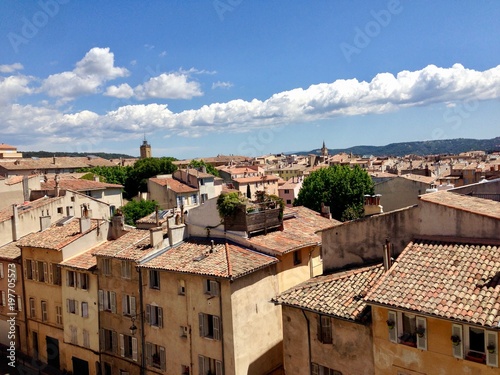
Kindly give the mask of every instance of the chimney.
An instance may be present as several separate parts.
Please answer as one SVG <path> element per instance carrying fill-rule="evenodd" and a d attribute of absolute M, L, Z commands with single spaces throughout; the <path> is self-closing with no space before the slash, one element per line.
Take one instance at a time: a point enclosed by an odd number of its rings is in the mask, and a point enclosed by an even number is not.
<path fill-rule="evenodd" d="M 55 164 L 56 164 L 56 158 L 54 154 L 53 157 L 52 163 Z"/>
<path fill-rule="evenodd" d="M 365 200 L 364 203 L 364 215 L 366 216 L 370 216 L 383 213 L 383 206 L 380 205 L 381 194 L 377 194 L 372 196 L 368 195 L 363 196 Z"/>
<path fill-rule="evenodd" d="M 91 225 L 90 217 L 88 208 L 86 204 L 82 204 L 81 209 L 82 207 L 82 212 L 80 220 L 80 233 L 84 233 L 90 229 Z"/>
<path fill-rule="evenodd" d="M 210 243 L 210 248 L 209 252 L 212 253 L 214 252 L 214 240 L 211 240 Z"/>
<path fill-rule="evenodd" d="M 122 236 L 125 232 L 124 227 L 124 218 L 122 214 L 121 213 L 117 213 L 112 218 L 110 224 L 108 236 L 108 239 L 113 240 L 115 240 Z"/>
<path fill-rule="evenodd" d="M 95 182 L 100 182 L 100 177 L 98 175 L 94 175 L 94 177 L 93 178 Z"/>
<path fill-rule="evenodd" d="M 155 227 L 157 228 L 152 228 L 148 231 L 150 231 L 150 243 L 153 248 L 157 248 L 161 246 L 163 242 L 163 235 L 162 228 L 160 227 Z"/>
<path fill-rule="evenodd" d="M 54 178 L 55 182 L 55 197 L 59 197 L 60 193 L 60 188 L 59 184 L 60 178 L 58 174 L 56 174 Z"/>
<path fill-rule="evenodd" d="M 40 219 L 40 231 L 43 231 L 50 227 L 51 223 L 51 216 L 47 216 L 49 215 L 45 216 L 41 216 Z"/>
<path fill-rule="evenodd" d="M 321 205 L 321 216 L 326 218 L 328 219 L 332 219 L 332 216 L 330 212 L 330 208 L 331 207 L 327 206 L 322 202 Z"/>
<path fill-rule="evenodd" d="M 17 227 L 18 225 L 19 220 L 17 204 L 13 204 L 12 207 L 13 211 L 12 220 L 12 237 L 13 241 L 17 241 L 18 239 Z"/>
<path fill-rule="evenodd" d="M 157 227 L 161 226 L 159 224 L 159 210 L 157 205 L 155 208 L 155 222 Z"/>
<path fill-rule="evenodd" d="M 392 260 L 391 256 L 392 252 L 392 245 L 388 238 L 386 238 L 385 243 L 383 247 L 383 263 L 385 271 L 387 271 L 391 268 L 392 264 Z"/>

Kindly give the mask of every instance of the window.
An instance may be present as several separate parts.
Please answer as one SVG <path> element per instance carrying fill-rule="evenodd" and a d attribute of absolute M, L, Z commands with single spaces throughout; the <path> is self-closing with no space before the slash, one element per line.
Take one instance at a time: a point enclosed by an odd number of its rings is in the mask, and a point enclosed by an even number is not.
<path fill-rule="evenodd" d="M 70 342 L 75 345 L 79 344 L 78 343 L 77 327 L 73 326 L 70 325 Z"/>
<path fill-rule="evenodd" d="M 122 298 L 122 311 L 123 315 L 131 316 L 135 316 L 136 314 L 136 301 L 135 297 L 128 295 L 123 295 Z"/>
<path fill-rule="evenodd" d="M 66 285 L 69 287 L 75 287 L 76 285 L 76 272 L 74 271 L 67 271 L 67 280 Z"/>
<path fill-rule="evenodd" d="M 289 194 L 290 193 L 289 189 L 285 189 L 284 192 L 284 194 Z"/>
<path fill-rule="evenodd" d="M 331 318 L 328 316 L 322 315 L 318 315 L 317 319 L 318 325 L 318 333 L 317 331 L 318 339 L 319 341 L 325 344 L 331 344 L 332 342 L 332 337 Z"/>
<path fill-rule="evenodd" d="M 203 337 L 212 339 L 216 340 L 220 340 L 220 320 L 218 316 L 211 315 L 202 313 L 199 313 L 199 328 L 200 336 Z"/>
<path fill-rule="evenodd" d="M 149 273 L 149 282 L 150 288 L 156 289 L 160 289 L 160 278 L 159 271 L 154 270 L 150 270 Z"/>
<path fill-rule="evenodd" d="M 20 311 L 22 311 L 22 297 L 19 295 L 14 295 L 14 297 L 17 302 L 15 305 L 15 310 Z"/>
<path fill-rule="evenodd" d="M 181 365 L 181 375 L 188 375 L 190 374 L 190 370 L 189 366 L 185 365 Z"/>
<path fill-rule="evenodd" d="M 183 280 L 179 280 L 178 283 L 178 294 L 181 295 L 185 295 L 186 291 L 185 285 L 185 281 Z"/>
<path fill-rule="evenodd" d="M 311 363 L 311 371 L 312 375 L 342 375 L 341 371 L 334 370 L 324 366 L 319 365 L 315 363 Z"/>
<path fill-rule="evenodd" d="M 83 346 L 86 348 L 90 348 L 90 340 L 89 331 L 85 329 L 84 328 L 82 332 L 83 340 Z"/>
<path fill-rule="evenodd" d="M 388 317 L 387 322 L 389 330 L 389 339 L 391 342 L 398 343 L 423 350 L 427 350 L 427 328 L 426 319 L 420 316 L 416 316 L 412 314 L 392 311 L 388 311 Z"/>
<path fill-rule="evenodd" d="M 209 295 L 212 296 L 218 296 L 219 294 L 219 285 L 217 281 L 213 280 L 208 280 L 207 278 L 204 283 L 204 293 Z"/>
<path fill-rule="evenodd" d="M 104 362 L 103 367 L 103 375 L 112 375 L 112 369 L 111 364 Z"/>
<path fill-rule="evenodd" d="M 111 265 L 111 259 L 107 258 L 101 260 L 102 268 L 102 274 L 105 275 L 111 275 L 112 270 Z"/>
<path fill-rule="evenodd" d="M 99 302 L 99 307 L 100 311 L 109 311 L 113 313 L 116 313 L 116 293 L 111 291 L 110 291 L 99 290 L 98 294 Z"/>
<path fill-rule="evenodd" d="M 1 306 L 6 306 L 6 293 L 5 291 L 1 291 Z"/>
<path fill-rule="evenodd" d="M 188 337 L 189 332 L 189 328 L 186 326 L 180 326 L 180 337 Z"/>
<path fill-rule="evenodd" d="M 201 194 L 201 203 L 205 203 L 208 199 L 208 194 L 204 193 L 205 194 Z"/>
<path fill-rule="evenodd" d="M 122 278 L 131 279 L 131 263 L 130 261 L 122 260 L 121 263 L 121 274 Z"/>
<path fill-rule="evenodd" d="M 80 289 L 84 290 L 88 290 L 89 288 L 89 275 L 86 273 L 78 273 L 77 278 L 77 285 Z"/>
<path fill-rule="evenodd" d="M 401 328 L 401 334 L 399 337 L 399 343 L 406 345 L 416 347 L 416 316 L 412 314 L 402 313 L 400 316 L 400 321 L 402 321 Z"/>
<path fill-rule="evenodd" d="M 300 265 L 302 263 L 302 259 L 300 250 L 298 250 L 293 252 L 293 259 L 294 265 Z"/>
<path fill-rule="evenodd" d="M 146 305 L 146 313 L 145 311 L 146 321 L 152 326 L 162 327 L 163 325 L 163 312 L 162 308 L 154 305 L 148 305 L 150 304 Z"/>
<path fill-rule="evenodd" d="M 148 366 L 150 366 L 161 369 L 164 371 L 166 367 L 166 363 L 165 348 L 161 346 L 152 343 L 146 342 L 146 359 Z"/>
<path fill-rule="evenodd" d="M 117 332 L 106 329 L 101 329 L 100 332 L 100 344 L 101 350 L 102 350 L 115 353 L 117 352 Z"/>
<path fill-rule="evenodd" d="M 76 300 L 72 299 L 68 299 L 66 300 L 67 306 L 67 312 L 73 314 L 78 314 L 78 303 Z"/>
<path fill-rule="evenodd" d="M 0 263 L 0 279 L 3 279 L 4 277 L 4 270 L 3 263 Z"/>
<path fill-rule="evenodd" d="M 56 306 L 56 323 L 60 325 L 64 324 L 63 323 L 62 314 L 62 306 Z"/>
<path fill-rule="evenodd" d="M 35 318 L 36 316 L 35 299 L 33 298 L 29 298 L 29 302 L 30 316 L 31 318 Z"/>
<path fill-rule="evenodd" d="M 33 261 L 29 259 L 26 259 L 25 264 L 25 275 L 26 279 L 33 280 L 34 278 L 35 273 L 34 266 L 35 268 L 34 261 Z"/>
<path fill-rule="evenodd" d="M 48 320 L 47 303 L 46 301 L 41 301 L 41 305 L 42 321 L 45 322 Z"/>
<path fill-rule="evenodd" d="M 223 371 L 222 362 L 211 358 L 199 355 L 198 357 L 199 361 L 199 375 L 213 375 L 211 374 L 219 375 L 223 375 Z"/>
<path fill-rule="evenodd" d="M 292 201 L 289 199 L 287 199 L 286 202 L 286 204 L 292 204 Z"/>
<path fill-rule="evenodd" d="M 191 196 L 191 200 L 192 204 L 196 204 L 198 203 L 197 196 L 196 194 L 192 194 Z"/>
<path fill-rule="evenodd" d="M 121 357 L 129 358 L 135 361 L 137 361 L 138 354 L 137 351 L 137 338 L 127 335 L 120 334 L 119 337 L 120 349 L 120 353 Z"/>
<path fill-rule="evenodd" d="M 57 212 L 58 214 L 62 214 L 63 212 L 63 207 L 57 207 Z"/>
<path fill-rule="evenodd" d="M 464 343 L 460 342 L 458 346 L 453 345 L 453 353 L 455 357 L 461 358 L 459 354 L 465 355 L 465 359 L 485 364 L 492 367 L 498 367 L 498 336 L 497 332 L 491 331 L 476 327 L 469 326 L 464 329 L 459 325 L 453 325 L 452 332 L 453 335 L 458 335 L 463 339 Z M 465 344 L 465 353 L 463 351 L 463 344 Z M 463 338 L 461 333 L 462 329 L 464 332 Z"/>
<path fill-rule="evenodd" d="M 86 302 L 81 302 L 81 316 L 85 318 L 88 318 L 89 314 L 88 307 L 88 303 Z"/>
<path fill-rule="evenodd" d="M 49 282 L 53 284 L 54 285 L 61 285 L 61 269 L 59 265 L 57 264 L 51 263 L 49 269 Z"/>

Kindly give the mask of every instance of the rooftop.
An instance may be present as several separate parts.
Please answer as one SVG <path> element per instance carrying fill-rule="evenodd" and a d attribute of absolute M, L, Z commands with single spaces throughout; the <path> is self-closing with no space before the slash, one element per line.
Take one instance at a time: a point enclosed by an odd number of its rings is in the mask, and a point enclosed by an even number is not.
<path fill-rule="evenodd" d="M 36 159 L 28 158 L 21 158 L 14 161 L 0 161 L 0 167 L 9 170 L 45 170 L 58 169 L 73 168 L 71 169 L 98 166 L 116 166 L 116 164 L 108 160 L 98 157 L 56 157 L 54 158 L 51 157 L 47 158 L 40 158 Z"/>
<path fill-rule="evenodd" d="M 480 215 L 500 219 L 500 202 L 458 194 L 446 191 L 438 191 L 438 192 L 421 195 L 419 198 L 423 201 L 437 204 Z"/>
<path fill-rule="evenodd" d="M 17 259 L 17 258 L 21 257 L 21 249 L 17 246 L 17 242 L 11 242 L 7 244 L 0 247 L 0 259 L 13 260 Z"/>
<path fill-rule="evenodd" d="M 120 189 L 124 186 L 117 184 L 104 183 L 99 181 L 80 179 L 61 179 L 59 182 L 59 186 L 61 189 L 77 191 L 100 190 L 111 188 Z M 55 189 L 55 181 L 52 179 L 41 184 L 41 190 Z"/>
<path fill-rule="evenodd" d="M 149 180 L 161 186 L 166 186 L 173 191 L 177 193 L 193 193 L 198 191 L 198 189 L 192 187 L 186 184 L 172 178 L 167 177 L 165 178 L 150 178 Z"/>
<path fill-rule="evenodd" d="M 362 315 L 367 305 L 363 298 L 384 273 L 384 269 L 382 265 L 377 265 L 328 275 L 314 277 L 286 291 L 275 298 L 274 302 L 284 305 L 295 307 L 350 320 L 358 320 Z"/>
<path fill-rule="evenodd" d="M 97 260 L 92 254 L 92 249 L 84 252 L 66 260 L 59 265 L 63 266 L 76 269 L 85 270 L 89 270 L 97 266 Z"/>
<path fill-rule="evenodd" d="M 391 268 L 378 282 L 366 298 L 367 302 L 407 310 L 426 315 L 494 328 L 500 328 L 500 267 L 499 246 L 483 244 L 475 244 L 416 240 L 408 244 Z"/>
<path fill-rule="evenodd" d="M 338 221 L 325 218 L 316 212 L 303 206 L 289 208 L 285 208 L 284 213 L 283 230 L 277 230 L 269 233 L 254 236 L 248 239 L 249 242 L 258 246 L 270 249 L 279 254 L 283 254 L 308 246 L 317 245 L 321 243 L 321 235 L 316 234 L 316 231 L 330 227 L 336 224 L 341 224 Z M 291 218 L 287 219 L 285 218 L 291 215 Z"/>
<path fill-rule="evenodd" d="M 63 225 L 56 223 L 52 224 L 47 230 L 32 233 L 24 237 L 18 241 L 18 246 L 23 247 L 31 247 L 56 250 L 60 250 L 72 242 L 83 236 L 85 234 L 97 228 L 98 220 L 92 219 L 90 229 L 83 233 L 80 232 L 80 220 L 73 217 L 70 221 Z"/>
<path fill-rule="evenodd" d="M 150 246 L 150 237 L 149 230 L 133 229 L 124 234 L 116 240 L 109 240 L 91 250 L 93 255 L 107 257 L 112 257 L 120 259 L 136 261 L 148 254 L 155 249 Z"/>
<path fill-rule="evenodd" d="M 208 240 L 195 240 L 191 239 L 184 242 L 177 246 L 173 247 L 164 253 L 140 266 L 142 267 L 170 271 L 203 275 L 226 278 L 238 278 L 278 262 L 276 258 L 259 253 L 233 243 L 214 243 L 213 248 Z"/>

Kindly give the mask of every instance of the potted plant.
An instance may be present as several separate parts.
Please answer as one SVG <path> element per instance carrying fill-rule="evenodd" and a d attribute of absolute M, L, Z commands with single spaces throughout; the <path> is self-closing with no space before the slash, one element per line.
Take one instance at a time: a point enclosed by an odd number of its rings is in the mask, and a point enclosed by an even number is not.
<path fill-rule="evenodd" d="M 425 328 L 423 326 L 419 325 L 416 329 L 416 333 L 420 338 L 424 337 L 425 333 Z"/>
<path fill-rule="evenodd" d="M 461 342 L 461 338 L 457 335 L 452 335 L 451 338 L 451 340 L 454 346 L 458 346 Z"/>
<path fill-rule="evenodd" d="M 495 353 L 495 349 L 496 349 L 494 344 L 492 343 L 491 343 L 487 345 L 487 349 L 489 353 Z"/>
<path fill-rule="evenodd" d="M 390 319 L 386 320 L 386 321 L 388 328 L 392 330 L 395 326 L 395 324 L 394 320 Z"/>

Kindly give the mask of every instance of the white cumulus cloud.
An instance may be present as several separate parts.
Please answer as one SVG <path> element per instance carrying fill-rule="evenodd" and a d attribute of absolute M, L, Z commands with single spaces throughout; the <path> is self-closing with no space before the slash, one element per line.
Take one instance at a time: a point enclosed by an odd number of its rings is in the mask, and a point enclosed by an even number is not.
<path fill-rule="evenodd" d="M 158 76 L 150 78 L 147 82 L 134 88 L 134 95 L 140 100 L 151 98 L 174 99 L 190 99 L 194 97 L 203 95 L 199 82 L 193 81 L 189 81 L 189 76 L 185 74 L 175 73 L 163 73 Z"/>
<path fill-rule="evenodd" d="M 106 91 L 104 95 L 123 99 L 127 99 L 133 96 L 134 94 L 134 90 L 127 84 L 125 83 L 118 86 L 113 85 L 108 87 L 107 87 Z"/>
<path fill-rule="evenodd" d="M 228 89 L 234 86 L 233 85 L 231 82 L 224 82 L 218 81 L 213 83 L 212 84 L 212 89 L 221 88 L 226 89 Z"/>
<path fill-rule="evenodd" d="M 10 73 L 14 72 L 18 70 L 22 70 L 24 68 L 22 64 L 18 63 L 13 63 L 15 64 L 7 65 L 0 65 L 0 73 Z"/>

